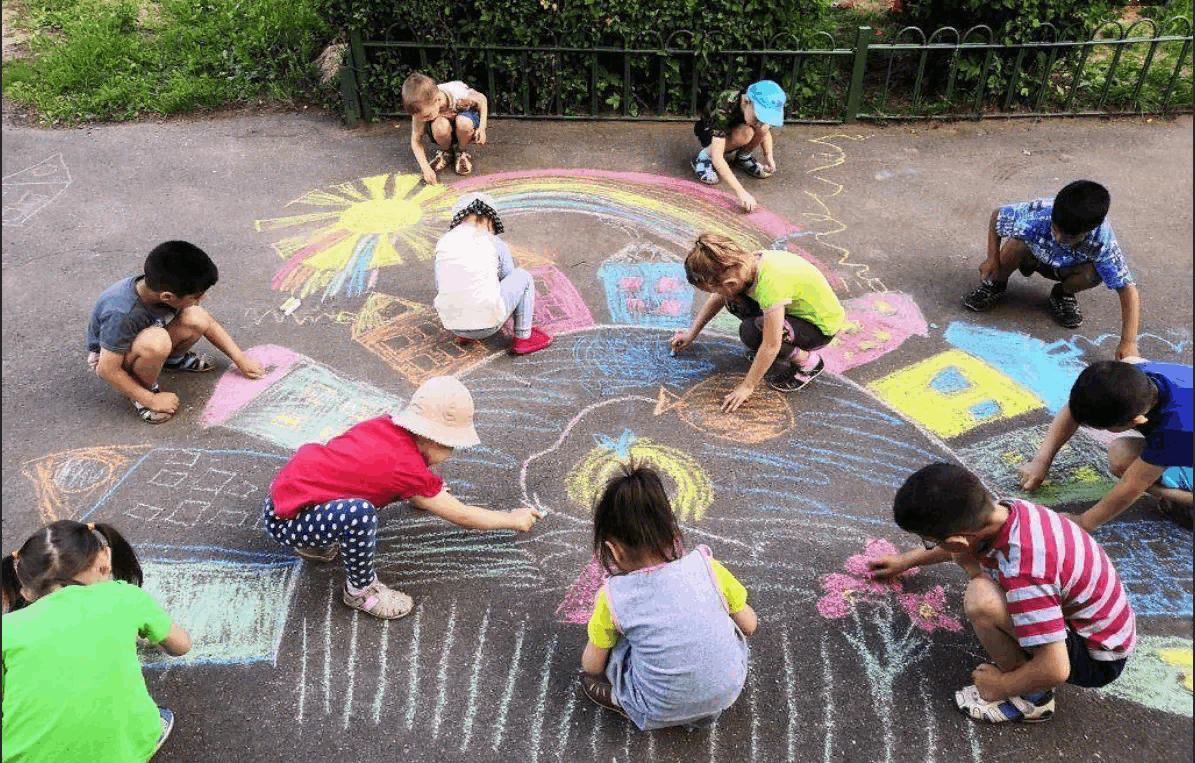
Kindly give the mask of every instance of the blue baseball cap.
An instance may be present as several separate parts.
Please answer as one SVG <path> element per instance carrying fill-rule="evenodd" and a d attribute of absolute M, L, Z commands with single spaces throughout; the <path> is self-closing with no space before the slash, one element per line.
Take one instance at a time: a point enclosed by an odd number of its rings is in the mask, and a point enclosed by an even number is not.
<path fill-rule="evenodd" d="M 769 80 L 762 80 L 751 85 L 747 88 L 746 95 L 753 105 L 757 119 L 772 126 L 779 127 L 783 125 L 783 111 L 786 100 L 786 95 L 784 91 L 776 82 Z"/>

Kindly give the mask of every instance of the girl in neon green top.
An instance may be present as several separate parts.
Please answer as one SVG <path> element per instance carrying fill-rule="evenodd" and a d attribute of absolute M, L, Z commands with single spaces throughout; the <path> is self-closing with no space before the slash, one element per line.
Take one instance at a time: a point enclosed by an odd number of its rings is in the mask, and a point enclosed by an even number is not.
<path fill-rule="evenodd" d="M 679 332 L 670 340 L 673 351 L 680 350 L 692 343 L 704 327 L 724 307 L 740 319 L 740 337 L 750 349 L 751 366 L 742 382 L 723 399 L 722 411 L 733 412 L 750 396 L 778 356 L 788 361 L 788 368 L 769 381 L 770 386 L 782 392 L 801 390 L 825 369 L 824 359 L 815 351 L 828 345 L 845 322 L 845 311 L 825 277 L 810 263 L 798 255 L 780 251 L 747 252 L 724 235 L 707 232 L 700 235 L 685 260 L 686 276 L 691 285 L 711 294 L 688 332 Z"/>
<path fill-rule="evenodd" d="M 29 538 L 19 550 L 4 558 L 0 569 L 6 613 L 3 619 L 3 712 L 2 743 L 4 763 L 146 763 L 164 741 L 174 720 L 169 710 L 157 707 L 148 693 L 135 648 L 138 635 L 159 646 L 175 657 L 190 651 L 190 636 L 172 621 L 153 598 L 139 588 L 143 574 L 134 551 L 114 527 L 63 520 L 52 523 Z"/>

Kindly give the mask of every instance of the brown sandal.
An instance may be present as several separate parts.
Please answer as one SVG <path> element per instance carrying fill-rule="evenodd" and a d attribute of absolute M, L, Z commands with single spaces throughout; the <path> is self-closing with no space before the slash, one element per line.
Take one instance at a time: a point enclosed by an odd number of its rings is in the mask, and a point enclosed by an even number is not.
<path fill-rule="evenodd" d="M 436 153 L 429 164 L 433 172 L 439 172 L 446 168 L 449 162 L 448 152 L 438 149 Z"/>
<path fill-rule="evenodd" d="M 461 151 L 456 155 L 455 170 L 456 174 L 464 176 L 465 175 L 469 175 L 472 171 L 472 164 L 469 156 L 465 151 Z"/>

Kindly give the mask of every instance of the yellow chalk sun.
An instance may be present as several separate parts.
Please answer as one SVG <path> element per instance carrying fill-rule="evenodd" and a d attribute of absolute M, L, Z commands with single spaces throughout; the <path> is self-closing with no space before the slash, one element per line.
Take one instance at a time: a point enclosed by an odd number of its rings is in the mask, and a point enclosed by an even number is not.
<path fill-rule="evenodd" d="M 271 245 L 286 262 L 272 279 L 274 288 L 291 292 L 302 298 L 320 289 L 324 289 L 323 300 L 341 294 L 352 297 L 364 293 L 376 279 L 378 269 L 403 263 L 403 251 L 421 259 L 429 258 L 443 224 L 429 225 L 429 217 L 446 218 L 450 199 L 444 197 L 450 189 L 444 186 L 420 186 L 420 176 L 383 174 L 333 186 L 331 190 L 314 190 L 289 203 L 332 208 L 325 211 L 255 221 L 256 231 L 269 231 L 324 222 L 323 226 L 306 233 L 285 238 Z"/>

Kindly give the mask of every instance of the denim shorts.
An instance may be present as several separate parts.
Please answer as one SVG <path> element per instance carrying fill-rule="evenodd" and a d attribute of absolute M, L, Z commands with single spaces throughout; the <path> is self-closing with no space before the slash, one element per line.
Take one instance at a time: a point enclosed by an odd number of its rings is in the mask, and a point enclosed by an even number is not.
<path fill-rule="evenodd" d="M 471 120 L 473 129 L 476 130 L 480 124 L 480 116 L 479 112 L 471 110 L 458 112 L 457 117 L 464 116 Z M 430 142 L 435 142 L 432 129 L 432 125 L 435 119 L 426 123 L 425 128 L 425 133 Z M 453 145 L 458 144 L 454 118 L 453 123 L 453 127 L 451 140 Z"/>

